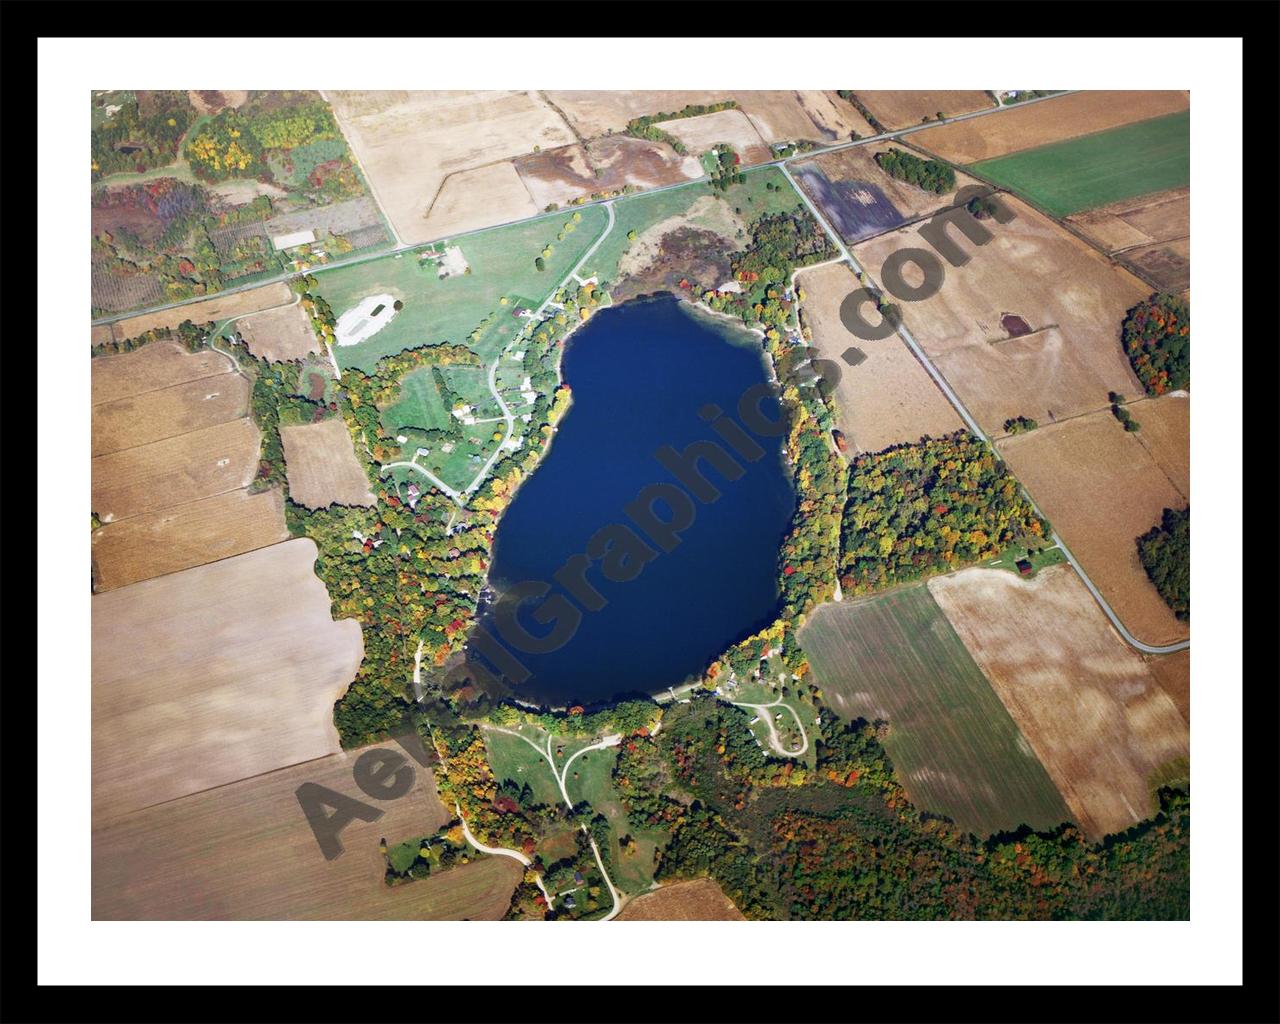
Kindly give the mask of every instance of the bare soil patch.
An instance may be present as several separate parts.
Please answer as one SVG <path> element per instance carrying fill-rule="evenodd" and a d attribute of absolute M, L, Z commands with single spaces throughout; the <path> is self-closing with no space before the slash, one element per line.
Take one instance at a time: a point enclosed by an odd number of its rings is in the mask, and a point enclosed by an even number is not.
<path fill-rule="evenodd" d="M 116 521 L 248 486 L 257 470 L 261 436 L 255 424 L 247 417 L 93 458 L 91 475 L 92 509 L 103 522 Z"/>
<path fill-rule="evenodd" d="M 508 857 L 491 857 L 394 888 L 384 885 L 385 859 L 378 849 L 381 838 L 391 845 L 434 832 L 451 817 L 438 798 L 430 771 L 415 765 L 415 786 L 401 799 L 373 802 L 356 787 L 351 774 L 360 750 L 337 753 L 132 813 L 93 833 L 92 912 L 94 920 L 177 919 L 202 920 L 497 920 L 504 914 L 523 869 Z M 345 851 L 332 862 L 324 859 L 294 793 L 304 783 L 314 783 L 365 803 L 375 803 L 384 816 L 373 822 L 353 821 L 340 835 Z"/>
<path fill-rule="evenodd" d="M 1179 188 L 1113 204 L 1069 217 L 1067 221 L 1088 236 L 1136 273 L 1150 280 L 1156 289 L 1175 292 L 1187 289 L 1190 276 L 1190 188 Z"/>
<path fill-rule="evenodd" d="M 925 435 L 940 436 L 963 426 L 958 415 L 898 335 L 875 342 L 855 338 L 840 321 L 839 310 L 845 296 L 861 287 L 849 267 L 842 263 L 803 270 L 797 276 L 797 285 L 805 292 L 801 307 L 805 323 L 812 328 L 812 344 L 818 356 L 838 362 L 842 375 L 835 396 L 838 424 L 855 452 L 878 451 L 893 444 L 916 441 Z M 858 347 L 867 358 L 852 367 L 841 356 L 850 347 Z"/>
<path fill-rule="evenodd" d="M 666 885 L 652 892 L 643 894 L 631 901 L 618 916 L 617 920 L 659 921 L 738 921 L 746 919 L 712 878 L 699 878 Z"/>
<path fill-rule="evenodd" d="M 267 547 L 287 539 L 282 496 L 277 488 L 254 494 L 244 490 L 231 491 L 155 511 L 136 515 L 103 526 L 91 533 L 94 590 L 103 592 Z"/>
<path fill-rule="evenodd" d="M 547 150 L 571 144 L 576 140 L 558 113 L 534 91 L 398 91 L 372 90 L 325 93 L 383 208 L 403 241 L 411 244 L 528 215 L 533 204 L 512 166 L 504 161 L 540 148 Z M 457 173 L 487 166 L 506 168 L 459 178 Z"/>
<path fill-rule="evenodd" d="M 904 319 L 919 343 L 984 429 L 998 435 L 1006 419 L 1024 415 L 1046 423 L 1106 407 L 1110 390 L 1133 396 L 1142 392 L 1119 342 L 1119 328 L 1126 311 L 1151 292 L 1147 285 L 1050 220 L 1012 196 L 1000 196 L 1016 217 L 1009 224 L 986 222 L 993 238 L 981 247 L 960 243 L 971 259 L 963 268 L 947 267 L 945 281 L 934 295 L 921 301 L 901 303 Z M 855 254 L 878 283 L 885 258 L 903 247 L 932 249 L 914 224 L 858 245 Z M 1000 324 L 1002 314 L 1012 311 L 1025 320 L 1033 333 L 1011 340 Z M 910 286 L 919 286 L 923 276 L 909 263 L 903 274 Z"/>
<path fill-rule="evenodd" d="M 255 312 L 291 302 L 294 296 L 285 282 L 276 282 L 271 284 L 237 293 L 217 296 L 153 313 L 141 314 L 117 321 L 111 326 L 115 339 L 120 340 L 135 337 L 149 330 L 165 327 L 173 329 L 186 320 L 197 324 Z"/>
<path fill-rule="evenodd" d="M 854 131 L 862 138 L 877 134 L 852 103 L 841 98 L 833 90 L 760 90 L 735 94 L 740 106 L 767 143 L 808 140 L 824 144 L 848 141 Z"/>
<path fill-rule="evenodd" d="M 772 158 L 772 153 L 752 123 L 740 109 L 731 108 L 713 113 L 661 122 L 656 126 L 683 142 L 690 154 L 700 154 L 721 143 L 728 143 L 740 157 L 744 165 L 766 162 Z"/>
<path fill-rule="evenodd" d="M 1138 558 L 1136 539 L 1159 521 L 1164 507 L 1183 508 L 1188 502 L 1160 463 L 1171 466 L 1185 482 L 1189 453 L 1178 439 L 1186 436 L 1175 420 L 1189 411 L 1186 399 L 1175 399 L 1163 409 L 1156 408 L 1168 398 L 1131 403 L 1130 410 L 1143 429 L 1139 435 L 1126 432 L 1108 409 L 997 441 L 997 446 L 1015 473 L 1126 626 L 1139 639 L 1151 644 L 1167 644 L 1189 636 L 1188 624 L 1179 622 L 1154 588 Z M 1141 440 L 1149 419 L 1158 424 L 1150 442 Z"/>
<path fill-rule="evenodd" d="M 187 95 L 190 102 L 201 114 L 214 115 L 227 108 L 239 108 L 248 98 L 248 91 L 224 90 L 220 91 L 210 90 L 190 90 Z"/>
<path fill-rule="evenodd" d="M 893 130 L 911 127 L 922 123 L 924 119 L 934 119 L 939 111 L 948 117 L 994 107 L 993 100 L 982 90 L 939 90 L 935 91 L 899 90 L 884 91 L 870 90 L 858 90 L 856 94 L 859 99 L 885 128 Z"/>
<path fill-rule="evenodd" d="M 285 454 L 290 494 L 294 500 L 310 508 L 322 508 L 331 504 L 373 506 L 376 500 L 370 489 L 369 481 L 355 454 L 350 435 L 342 419 L 336 417 L 319 423 L 282 427 L 280 432 Z"/>
<path fill-rule="evenodd" d="M 92 455 L 97 456 L 150 443 L 245 416 L 248 410 L 249 382 L 238 373 L 225 372 L 165 388 L 97 404 L 92 409 Z"/>
<path fill-rule="evenodd" d="M 1155 809 L 1147 783 L 1152 773 L 1170 761 L 1189 755 L 1188 726 L 1141 657 L 1121 640 L 1069 565 L 1048 567 L 1027 581 L 1002 571 L 971 569 L 930 580 L 929 589 L 982 669 L 1063 796 L 1081 828 L 1092 840 L 1124 829 L 1149 816 Z"/>
<path fill-rule="evenodd" d="M 330 595 L 313 570 L 317 549 L 311 539 L 296 540 L 92 598 L 93 804 L 95 825 L 142 808 L 339 751 L 332 709 L 357 670 L 364 652 L 359 625 L 352 620 L 332 621 Z"/>
<path fill-rule="evenodd" d="M 254 355 L 270 362 L 301 360 L 311 353 L 319 351 L 319 343 L 307 314 L 300 303 L 256 314 L 236 322 L 237 329 Z"/>
<path fill-rule="evenodd" d="M 113 341 L 110 326 L 106 324 L 91 325 L 91 346 L 95 346 Z"/>
<path fill-rule="evenodd" d="M 228 373 L 236 368 L 229 357 L 211 349 L 191 354 L 177 341 L 158 341 L 124 354 L 94 357 L 91 363 L 91 402 L 96 405 L 124 399 L 201 379 Z"/>
<path fill-rule="evenodd" d="M 1072 138 L 1187 109 L 1191 101 L 1187 91 L 1097 90 L 1082 92 L 1008 109 L 996 114 L 932 128 L 913 134 L 912 142 L 953 163 L 968 164 L 1018 151 Z"/>
<path fill-rule="evenodd" d="M 623 136 L 611 136 L 593 140 L 585 147 L 578 144 L 516 158 L 514 165 L 539 211 L 552 203 L 564 205 L 574 199 L 604 191 L 617 191 L 629 184 L 645 189 L 682 182 L 699 177 L 704 172 L 695 156 L 680 157 L 667 145 Z"/>
<path fill-rule="evenodd" d="M 1158 291 L 1183 292 L 1189 287 L 1190 275 L 1190 246 L 1189 237 L 1164 243 L 1127 250 L 1117 255 L 1118 261 L 1149 280 Z"/>

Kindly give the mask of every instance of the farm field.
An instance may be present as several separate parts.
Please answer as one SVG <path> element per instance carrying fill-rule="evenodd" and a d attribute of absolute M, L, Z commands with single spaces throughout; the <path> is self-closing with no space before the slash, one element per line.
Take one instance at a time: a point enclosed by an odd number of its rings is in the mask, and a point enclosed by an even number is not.
<path fill-rule="evenodd" d="M 853 453 L 877 451 L 897 443 L 918 441 L 923 435 L 940 436 L 962 427 L 961 419 L 924 369 L 897 334 L 878 341 L 864 341 L 853 336 L 840 321 L 839 310 L 844 297 L 860 286 L 848 265 L 841 263 L 802 270 L 796 277 L 804 296 L 801 306 L 804 323 L 812 328 L 812 345 L 819 357 L 838 362 L 841 378 L 834 395 L 838 427 L 845 435 Z M 853 346 L 866 357 L 856 365 L 849 365 L 841 355 Z"/>
<path fill-rule="evenodd" d="M 855 93 L 859 99 L 885 128 L 892 130 L 910 127 L 935 118 L 939 111 L 948 117 L 994 107 L 993 99 L 981 90 L 908 90 L 870 91 L 859 90 Z"/>
<path fill-rule="evenodd" d="M 320 350 L 319 343 L 311 324 L 310 318 L 300 303 L 255 314 L 237 321 L 236 327 L 253 355 L 269 362 L 279 362 L 299 360 Z"/>
<path fill-rule="evenodd" d="M 1015 723 L 924 585 L 913 585 L 865 601 L 823 604 L 812 613 L 797 639 L 809 657 L 826 705 L 847 719 L 888 720 L 890 732 L 883 741 L 899 779 L 917 807 L 948 816 L 960 826 L 982 836 L 1026 825 L 1049 830 L 1070 817 L 1060 794 Z"/>
<path fill-rule="evenodd" d="M 772 158 L 772 152 L 752 123 L 740 109 L 730 108 L 717 112 L 660 122 L 655 126 L 676 138 L 687 147 L 690 154 L 700 154 L 721 143 L 728 143 L 741 158 L 743 164 L 751 165 L 766 162 Z"/>
<path fill-rule="evenodd" d="M 246 490 L 230 491 L 108 523 L 93 531 L 91 540 L 94 592 L 106 591 L 210 563 L 279 543 L 289 537 L 284 518 L 283 497 L 278 489 L 252 494 Z"/>
<path fill-rule="evenodd" d="M 425 221 L 424 231 L 427 238 L 438 238 L 528 218 L 540 211 L 512 161 L 503 161 L 483 166 L 454 172 L 443 181 Z"/>
<path fill-rule="evenodd" d="M 364 653 L 361 632 L 354 620 L 333 621 L 329 593 L 312 569 L 318 552 L 311 539 L 298 539 L 92 598 L 93 808 L 95 825 L 149 806 L 339 751 L 332 707 L 354 675 Z"/>
<path fill-rule="evenodd" d="M 1189 92 L 1183 91 L 1089 90 L 1004 110 L 997 116 L 982 117 L 927 129 L 913 135 L 912 143 L 952 163 L 970 164 L 1060 141 L 1078 137 L 1188 109 L 1190 104 Z"/>
<path fill-rule="evenodd" d="M 358 265 L 317 271 L 318 289 L 338 317 L 368 296 L 387 293 L 404 302 L 404 307 L 387 327 L 358 344 L 333 349 L 340 366 L 370 370 L 379 358 L 409 348 L 443 342 L 466 344 L 469 335 L 491 314 L 510 317 L 515 307 L 499 302 L 504 296 L 525 295 L 542 299 L 556 287 L 605 228 L 608 214 L 600 206 L 580 210 L 581 221 L 572 222 L 573 213 L 565 212 L 518 225 L 485 231 L 455 240 L 472 271 L 439 279 L 434 269 L 419 266 L 414 252 L 381 258 Z M 533 261 L 548 243 L 554 248 L 541 273 Z M 558 241 L 556 235 L 570 222 L 575 230 Z M 491 360 L 496 350 L 477 353 Z"/>
<path fill-rule="evenodd" d="M 625 131 L 627 123 L 635 118 L 683 109 L 686 105 L 711 105 L 733 98 L 729 92 L 706 90 L 584 90 L 580 91 L 546 91 L 542 95 L 561 112 L 566 121 L 579 136 L 590 138 Z"/>
<path fill-rule="evenodd" d="M 1175 292 L 1186 291 L 1190 278 L 1190 189 L 1184 187 L 1118 202 L 1070 216 L 1066 221 L 1083 232 L 1134 272 L 1150 280 L 1157 290 Z"/>
<path fill-rule="evenodd" d="M 863 146 L 820 155 L 810 162 L 793 165 L 793 174 L 847 244 L 859 242 L 950 206 L 955 202 L 954 193 L 941 196 L 893 178 L 881 170 L 874 158 L 876 153 L 896 149 L 911 152 L 910 147 L 895 142 L 894 145 Z M 956 172 L 956 189 L 980 184 L 970 176 Z"/>
<path fill-rule="evenodd" d="M 163 340 L 153 342 L 127 353 L 93 357 L 91 364 L 91 401 L 94 406 L 134 397 L 149 392 L 158 391 L 204 378 L 230 373 L 235 369 L 234 362 L 223 353 L 207 349 L 191 354 L 177 341 Z"/>
<path fill-rule="evenodd" d="M 973 170 L 998 185 L 1023 196 L 1054 215 L 1062 216 L 1156 192 L 1188 185 L 1190 172 L 1190 112 L 1184 111 L 972 164 Z"/>
<path fill-rule="evenodd" d="M 1153 676 L 1177 708 L 1184 721 L 1190 724 L 1190 687 L 1191 651 L 1187 649 L 1167 655 L 1147 657 L 1147 664 Z"/>
<path fill-rule="evenodd" d="M 321 508 L 333 504 L 373 507 L 376 502 L 362 464 L 355 455 L 351 437 L 343 420 L 336 417 L 313 424 L 282 426 L 280 432 L 285 458 L 290 495 L 292 499 L 310 508 Z"/>
<path fill-rule="evenodd" d="M 257 470 L 261 433 L 249 417 L 241 417 L 217 425 L 93 458 L 91 465 L 91 508 L 104 524 L 249 486 Z"/>
<path fill-rule="evenodd" d="M 1128 407 L 1143 429 L 1138 434 L 1127 433 L 1108 409 L 997 441 L 996 447 L 1129 630 L 1139 639 L 1151 644 L 1166 644 L 1188 637 L 1189 625 L 1177 620 L 1150 581 L 1138 557 L 1135 539 L 1159 522 L 1164 507 L 1185 508 L 1189 495 L 1177 486 L 1189 480 L 1189 399 L 1173 396 L 1131 402 Z M 1153 422 L 1152 438 L 1145 438 L 1148 418 Z"/>
<path fill-rule="evenodd" d="M 233 372 L 229 361 L 224 363 L 227 372 L 94 405 L 92 412 L 92 454 L 98 456 L 156 442 L 176 435 L 206 428 L 247 416 L 250 387 L 245 377 Z"/>
<path fill-rule="evenodd" d="M 667 884 L 653 892 L 643 894 L 629 902 L 616 919 L 620 921 L 738 921 L 746 919 L 714 880 L 708 877 Z"/>
<path fill-rule="evenodd" d="M 832 90 L 754 90 L 734 94 L 740 107 L 768 144 L 808 140 L 823 144 L 849 141 L 852 132 L 863 138 L 877 134 L 855 106 Z"/>
<path fill-rule="evenodd" d="M 500 919 L 522 872 L 518 863 L 503 857 L 486 857 L 395 888 L 384 885 L 385 860 L 378 847 L 384 837 L 390 845 L 429 834 L 451 819 L 438 798 L 431 772 L 414 764 L 415 787 L 402 798 L 376 804 L 382 815 L 376 822 L 353 821 L 340 833 L 344 852 L 331 862 L 323 857 L 294 792 L 305 783 L 318 784 L 365 803 L 372 803 L 351 778 L 358 750 L 333 754 L 138 811 L 96 829 L 93 835 L 92 915 L 95 920 L 137 919 L 346 920 Z"/>
<path fill-rule="evenodd" d="M 139 336 L 149 330 L 165 327 L 174 329 L 186 319 L 195 324 L 218 321 L 288 304 L 295 298 L 285 282 L 276 282 L 261 287 L 190 303 L 152 313 L 146 313 L 119 320 L 111 325 L 114 338 L 118 341 Z"/>
<path fill-rule="evenodd" d="M 963 244 L 972 259 L 962 268 L 949 268 L 943 287 L 926 300 L 902 303 L 903 317 L 919 343 L 985 431 L 999 435 L 1006 420 L 1024 415 L 1044 424 L 1107 407 L 1109 391 L 1134 396 L 1142 391 L 1119 341 L 1119 329 L 1127 310 L 1151 292 L 1148 286 L 1124 270 L 1111 266 L 1107 258 L 1022 201 L 1007 195 L 1000 200 L 1016 215 L 1008 224 L 991 223 L 992 239 L 979 249 Z M 855 255 L 878 283 L 885 258 L 902 247 L 931 248 L 913 225 L 857 245 Z M 1031 332 L 1016 337 L 1001 323 L 1007 315 L 1021 318 Z M 915 287 L 922 279 L 914 266 L 907 265 L 906 282 Z"/>
<path fill-rule="evenodd" d="M 551 105 L 533 91 L 332 91 L 325 94 L 375 193 L 403 242 L 411 244 L 512 219 L 511 211 L 533 202 L 513 167 L 500 163 L 538 148 L 548 150 L 576 142 L 574 134 Z M 449 176 L 487 166 L 505 166 L 507 170 L 472 176 L 469 187 L 450 187 L 456 198 L 443 197 L 447 205 L 435 210 Z"/>
<path fill-rule="evenodd" d="M 927 587 L 989 681 L 1063 796 L 1075 820 L 1092 840 L 1120 831 L 1151 815 L 1155 808 L 1148 782 L 1153 773 L 1172 761 L 1189 756 L 1188 727 L 1141 657 L 1118 636 L 1070 566 L 1053 566 L 1026 581 L 1008 573 L 974 569 L 932 579 Z"/>

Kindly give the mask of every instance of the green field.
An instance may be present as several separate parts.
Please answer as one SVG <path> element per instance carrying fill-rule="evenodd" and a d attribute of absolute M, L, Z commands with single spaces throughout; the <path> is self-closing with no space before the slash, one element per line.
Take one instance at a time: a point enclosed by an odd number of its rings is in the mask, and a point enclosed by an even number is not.
<path fill-rule="evenodd" d="M 536 801 L 554 807 L 561 805 L 563 801 L 559 788 L 545 759 L 524 740 L 518 737 L 490 729 L 483 729 L 483 735 L 494 775 L 499 781 L 509 779 L 520 785 L 528 783 Z"/>
<path fill-rule="evenodd" d="M 1047 830 L 1071 818 L 1062 798 L 995 692 L 923 584 L 917 583 L 869 600 L 824 605 L 813 613 L 798 638 L 810 661 L 826 706 L 847 718 L 887 719 L 890 729 L 883 743 L 907 792 L 919 808 L 943 814 L 976 834 L 985 835 L 1026 825 Z"/>
<path fill-rule="evenodd" d="M 386 328 L 357 345 L 333 348 L 340 367 L 369 370 L 379 358 L 405 349 L 443 342 L 468 345 L 468 338 L 490 314 L 511 319 L 513 296 L 536 297 L 539 303 L 555 289 L 607 225 L 607 212 L 598 205 L 508 226 L 485 230 L 453 239 L 472 270 L 440 280 L 431 267 L 420 267 L 416 250 L 331 269 L 315 268 L 318 290 L 338 317 L 371 294 L 388 293 L 402 300 L 404 307 Z M 487 335 L 488 344 L 476 348 L 483 359 L 493 359 L 500 341 Z M 541 272 L 533 262 L 547 244 L 553 248 Z M 581 218 L 560 242 L 556 236 L 578 214 Z"/>
<path fill-rule="evenodd" d="M 1054 215 L 1063 216 L 1145 194 L 1189 184 L 1189 111 L 1185 111 L 973 164 L 972 169 L 995 183 L 1025 197 Z"/>
<path fill-rule="evenodd" d="M 445 428 L 452 418 L 434 381 L 433 367 L 427 366 L 413 370 L 402 379 L 402 391 L 399 399 L 383 411 L 382 422 L 391 434 L 404 427 L 417 427 L 422 429 Z M 487 386 L 487 370 L 481 366 L 452 365 L 439 368 L 447 385 L 461 401 L 472 406 L 473 413 L 478 420 L 500 416 L 500 411 Z"/>

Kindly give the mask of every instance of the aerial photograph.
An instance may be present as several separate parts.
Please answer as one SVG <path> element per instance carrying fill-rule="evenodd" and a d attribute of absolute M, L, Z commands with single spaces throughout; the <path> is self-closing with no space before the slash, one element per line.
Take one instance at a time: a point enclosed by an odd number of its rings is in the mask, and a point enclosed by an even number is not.
<path fill-rule="evenodd" d="M 92 921 L 1190 921 L 1191 89 L 323 90 L 88 90 L 88 181 L 90 355 L 90 380 L 90 563 L 75 555 L 92 622 L 90 699 Z"/>

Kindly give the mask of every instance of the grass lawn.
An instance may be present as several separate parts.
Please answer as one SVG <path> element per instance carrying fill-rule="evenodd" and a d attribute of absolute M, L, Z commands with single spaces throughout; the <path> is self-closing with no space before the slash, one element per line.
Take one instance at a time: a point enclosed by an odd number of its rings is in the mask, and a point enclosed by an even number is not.
<path fill-rule="evenodd" d="M 813 613 L 797 638 L 810 659 L 825 705 L 847 719 L 888 720 L 889 732 L 884 744 L 899 778 L 918 807 L 945 815 L 980 836 L 1026 824 L 1038 829 L 1048 829 L 1072 818 L 1058 791 L 987 680 L 923 583 L 899 588 L 873 599 L 823 605 Z"/>
<path fill-rule="evenodd" d="M 468 345 L 470 336 L 491 313 L 511 319 L 513 297 L 536 298 L 539 304 L 562 280 L 605 228 L 608 216 L 602 207 L 588 207 L 513 225 L 480 231 L 452 239 L 468 262 L 472 272 L 439 280 L 432 264 L 420 268 L 416 250 L 388 256 L 352 266 L 313 269 L 319 283 L 317 289 L 338 317 L 371 294 L 388 293 L 403 301 L 404 307 L 386 328 L 359 344 L 333 349 L 340 366 L 370 369 L 380 357 L 409 348 L 443 342 Z M 536 269 L 534 261 L 548 244 L 553 248 L 542 272 Z M 571 222 L 574 229 L 558 242 L 556 236 Z"/>
<path fill-rule="evenodd" d="M 578 801 L 586 799 L 596 813 L 604 814 L 610 824 L 609 849 L 602 850 L 615 887 L 628 894 L 636 894 L 647 890 L 653 881 L 655 852 L 666 840 L 665 833 L 655 830 L 636 830 L 631 827 L 612 783 L 612 771 L 617 759 L 617 747 L 590 751 L 576 759 L 571 767 L 566 784 L 571 799 Z M 618 839 L 629 834 L 635 841 L 635 852 L 623 853 Z"/>
<path fill-rule="evenodd" d="M 1065 556 L 1060 548 L 1054 547 L 1031 551 L 1021 546 L 1007 548 L 998 558 L 982 563 L 982 567 L 1000 569 L 1022 575 L 1016 564 L 1018 560 L 1025 558 L 1031 562 L 1033 575 L 1044 568 L 1066 562 Z"/>
<path fill-rule="evenodd" d="M 1063 216 L 1144 194 L 1189 184 L 1189 110 L 973 164 L 971 168 L 998 184 L 1024 196 L 1052 214 Z"/>
<path fill-rule="evenodd" d="M 528 783 L 537 801 L 552 806 L 560 806 L 563 801 L 557 784 L 545 759 L 521 738 L 489 729 L 482 730 L 494 776 L 500 780 L 509 779 L 520 785 Z"/>

